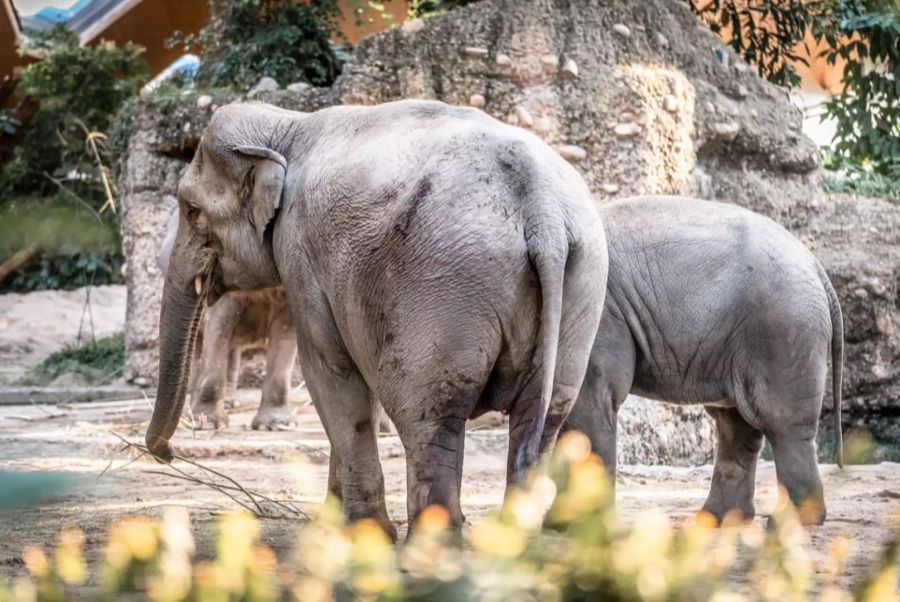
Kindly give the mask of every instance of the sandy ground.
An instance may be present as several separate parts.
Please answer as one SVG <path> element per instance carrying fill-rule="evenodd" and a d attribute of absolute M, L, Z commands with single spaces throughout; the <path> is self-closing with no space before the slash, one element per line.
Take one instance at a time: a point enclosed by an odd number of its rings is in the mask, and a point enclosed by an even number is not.
<path fill-rule="evenodd" d="M 96 561 L 102 549 L 106 528 L 115 518 L 135 514 L 159 515 L 167 505 L 180 505 L 190 509 L 201 556 L 210 553 L 216 514 L 236 505 L 225 496 L 205 486 L 176 479 L 171 470 L 146 459 L 134 460 L 110 430 L 139 443 L 151 413 L 148 399 L 129 400 L 55 406 L 0 406 L 0 468 L 66 470 L 77 474 L 77 486 L 35 508 L 0 514 L 0 576 L 22 572 L 21 550 L 28 544 L 49 545 L 64 524 L 77 524 L 86 534 L 88 560 Z M 297 392 L 299 427 L 290 431 L 258 432 L 248 430 L 258 392 L 242 391 L 246 405 L 234 411 L 228 431 L 197 433 L 186 427 L 175 436 L 180 453 L 234 478 L 244 487 L 274 498 L 294 500 L 307 510 L 323 498 L 326 489 L 328 445 L 318 420 L 301 390 Z M 887 537 L 887 522 L 900 503 L 900 464 L 884 463 L 838 470 L 834 465 L 823 465 L 829 510 L 827 525 L 809 530 L 814 557 L 822 558 L 828 541 L 840 532 L 854 540 L 854 551 L 847 566 L 846 579 L 852 582 L 875 557 Z M 659 507 L 676 522 L 689 520 L 704 501 L 711 473 L 711 466 L 689 468 L 622 466 L 618 479 L 617 504 L 627 519 L 650 507 Z M 502 499 L 506 437 L 503 429 L 489 426 L 470 430 L 467 437 L 465 477 L 462 496 L 464 511 L 470 522 L 496 509 Z M 401 445 L 395 436 L 382 436 L 380 446 L 386 481 L 388 509 L 402 534 L 406 529 L 404 460 Z M 264 519 L 264 539 L 283 557 L 293 545 L 298 518 Z M 762 516 L 771 511 L 776 498 L 774 465 L 763 461 L 758 472 L 757 507 Z M 195 474 L 197 470 L 182 462 L 179 466 Z"/>
<path fill-rule="evenodd" d="M 88 561 L 96 562 L 102 552 L 106 530 L 114 519 L 130 515 L 159 515 L 169 505 L 189 508 L 201 557 L 211 554 L 216 517 L 221 511 L 238 507 L 233 500 L 209 487 L 177 478 L 177 473 L 150 460 L 136 458 L 111 431 L 140 443 L 151 413 L 151 399 L 130 399 L 82 404 L 0 406 L 0 469 L 67 471 L 75 475 L 75 486 L 34 508 L 0 513 L 0 577 L 23 572 L 22 549 L 28 545 L 50 546 L 64 524 L 76 524 L 85 532 Z M 242 406 L 234 411 L 227 431 L 194 431 L 186 425 L 175 437 L 180 454 L 233 478 L 244 487 L 272 498 L 291 500 L 307 511 L 324 498 L 327 479 L 328 443 L 303 387 L 292 394 L 300 423 L 293 431 L 255 432 L 248 428 L 260 393 L 254 390 L 241 390 Z M 0 295 L 0 384 L 12 382 L 53 351 L 92 335 L 102 337 L 122 330 L 125 317 L 125 287 L 113 286 L 91 288 L 89 305 L 86 290 Z M 809 531 L 811 549 L 820 560 L 829 541 L 840 532 L 849 535 L 855 543 L 844 577 L 852 583 L 873 560 L 888 536 L 888 517 L 900 507 L 900 464 L 886 463 L 838 470 L 834 465 L 823 465 L 828 505 L 828 524 Z M 627 520 L 652 507 L 660 508 L 675 522 L 689 521 L 705 499 L 712 466 L 685 468 L 628 465 L 619 468 L 616 505 Z M 503 497 L 506 431 L 486 421 L 467 432 L 462 508 L 470 523 L 495 510 Z M 406 531 L 405 468 L 402 446 L 394 435 L 379 439 L 389 512 L 402 535 Z M 283 557 L 292 549 L 299 516 L 264 519 L 264 540 Z M 762 461 L 757 475 L 757 509 L 763 521 L 774 505 L 776 497 L 774 465 Z M 207 476 L 183 461 L 175 465 L 196 476 Z"/>
<path fill-rule="evenodd" d="M 29 367 L 34 366 L 51 353 L 71 344 L 111 335 L 124 330 L 126 303 L 126 288 L 123 284 L 75 289 L 71 291 L 41 291 L 24 294 L 13 293 L 0 295 L 0 383 L 10 383 L 21 377 Z"/>

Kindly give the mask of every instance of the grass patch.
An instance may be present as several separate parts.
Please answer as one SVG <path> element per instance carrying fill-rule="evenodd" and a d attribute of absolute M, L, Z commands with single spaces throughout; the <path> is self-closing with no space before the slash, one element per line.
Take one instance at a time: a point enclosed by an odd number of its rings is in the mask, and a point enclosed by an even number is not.
<path fill-rule="evenodd" d="M 76 374 L 88 384 L 93 384 L 121 371 L 125 362 L 124 333 L 117 334 L 79 345 L 72 345 L 52 354 L 30 371 L 24 380 L 24 384 L 33 385 L 48 385 L 63 374 Z"/>

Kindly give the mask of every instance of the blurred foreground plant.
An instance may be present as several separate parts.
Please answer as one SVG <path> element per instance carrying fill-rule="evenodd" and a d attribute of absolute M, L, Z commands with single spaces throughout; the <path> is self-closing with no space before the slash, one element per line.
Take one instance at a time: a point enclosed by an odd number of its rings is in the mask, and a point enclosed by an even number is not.
<path fill-rule="evenodd" d="M 355 600 L 401 601 L 422 600 L 647 600 L 767 600 L 878 601 L 899 599 L 897 565 L 900 554 L 900 532 L 895 532 L 872 571 L 851 591 L 840 580 L 850 543 L 845 537 L 831 543 L 819 583 L 815 578 L 813 561 L 807 550 L 807 535 L 790 503 L 780 503 L 766 528 L 758 521 L 745 525 L 727 516 L 723 529 L 710 528 L 707 516 L 677 528 L 656 510 L 640 514 L 632 525 L 624 523 L 613 513 L 613 492 L 601 464 L 582 435 L 563 436 L 546 475 L 532 475 L 524 487 L 510 492 L 499 512 L 472 525 L 468 547 L 459 546 L 459 535 L 449 532 L 447 514 L 441 507 L 429 507 L 420 515 L 406 544 L 395 547 L 376 523 L 366 520 L 347 525 L 335 500 L 328 500 L 299 531 L 294 555 L 279 564 L 272 550 L 258 542 L 260 523 L 244 513 L 221 516 L 215 559 L 198 561 L 193 558 L 194 546 L 186 510 L 168 510 L 162 520 L 129 519 L 113 525 L 95 589 L 86 588 L 80 531 L 66 529 L 53 556 L 31 547 L 24 556 L 29 575 L 14 582 L 12 591 L 0 589 L 0 600 L 117 599 L 126 592 L 157 601 L 200 600 L 236 600 L 259 601 L 293 599 L 305 602 Z"/>

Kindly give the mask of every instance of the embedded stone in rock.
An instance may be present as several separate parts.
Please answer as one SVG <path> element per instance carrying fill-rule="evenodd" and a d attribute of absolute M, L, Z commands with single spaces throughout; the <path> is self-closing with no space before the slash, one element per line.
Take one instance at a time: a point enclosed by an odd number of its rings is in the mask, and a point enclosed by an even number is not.
<path fill-rule="evenodd" d="M 605 193 L 610 194 L 614 194 L 618 192 L 620 188 L 617 184 L 613 183 L 603 183 L 601 186 L 601 190 Z"/>
<path fill-rule="evenodd" d="M 481 47 L 466 47 L 463 52 L 467 56 L 473 58 L 482 58 L 488 55 L 488 49 Z"/>
<path fill-rule="evenodd" d="M 534 119 L 530 113 L 525 107 L 521 106 L 517 106 L 515 109 L 515 113 L 517 118 L 518 124 L 523 127 L 530 128 L 534 125 Z"/>
<path fill-rule="evenodd" d="M 736 90 L 736 95 L 737 97 L 742 99 L 747 97 L 748 95 L 748 89 L 743 85 L 738 85 L 737 89 Z"/>
<path fill-rule="evenodd" d="M 657 32 L 655 35 L 656 44 L 662 49 L 665 50 L 669 48 L 669 41 L 667 37 L 661 33 Z"/>
<path fill-rule="evenodd" d="M 401 29 L 404 33 L 409 34 L 414 34 L 424 29 L 425 24 L 422 18 L 417 18 L 406 21 L 402 24 Z"/>
<path fill-rule="evenodd" d="M 541 117 L 537 119 L 536 118 L 533 128 L 536 131 L 540 133 L 544 133 L 552 131 L 554 128 L 554 124 L 552 120 L 546 117 Z"/>
<path fill-rule="evenodd" d="M 612 29 L 616 34 L 621 36 L 627 38 L 631 36 L 631 32 L 630 28 L 625 25 L 621 23 L 617 23 L 613 25 Z"/>
<path fill-rule="evenodd" d="M 512 58 L 505 54 L 498 54 L 496 58 L 496 64 L 501 67 L 510 67 L 512 64 Z"/>
<path fill-rule="evenodd" d="M 248 97 L 254 97 L 261 93 L 278 91 L 280 87 L 277 81 L 273 78 L 268 76 L 264 76 L 259 81 L 248 93 Z"/>
<path fill-rule="evenodd" d="M 677 111 L 679 105 L 678 101 L 674 95 L 667 95 L 664 100 L 663 105 L 664 110 L 668 112 L 673 113 Z"/>
<path fill-rule="evenodd" d="M 731 141 L 736 138 L 740 130 L 740 124 L 736 122 L 721 122 L 713 124 L 712 129 L 718 140 L 726 141 Z"/>
<path fill-rule="evenodd" d="M 295 82 L 290 84 L 286 88 L 286 90 L 293 93 L 297 93 L 304 92 L 311 87 L 309 83 L 303 82 Z"/>
<path fill-rule="evenodd" d="M 482 108 L 485 106 L 486 100 L 484 96 L 480 94 L 472 94 L 469 99 L 469 105 L 476 108 Z"/>
<path fill-rule="evenodd" d="M 209 107 L 212 103 L 212 97 L 208 95 L 201 95 L 197 97 L 196 104 L 197 107 L 203 109 Z"/>
<path fill-rule="evenodd" d="M 581 161 L 587 157 L 587 151 L 583 148 L 576 145 L 561 145 L 557 147 L 557 151 L 562 157 L 568 161 L 573 162 Z"/>
<path fill-rule="evenodd" d="M 559 60 L 557 56 L 548 54 L 541 56 L 540 61 L 544 66 L 551 68 L 555 68 L 559 65 Z"/>
<path fill-rule="evenodd" d="M 577 63 L 573 59 L 569 58 L 564 62 L 561 72 L 565 75 L 572 77 L 578 77 L 579 72 Z"/>
<path fill-rule="evenodd" d="M 635 123 L 627 122 L 629 123 L 618 123 L 614 128 L 615 135 L 619 138 L 629 138 L 637 135 L 640 131 L 640 127 Z"/>

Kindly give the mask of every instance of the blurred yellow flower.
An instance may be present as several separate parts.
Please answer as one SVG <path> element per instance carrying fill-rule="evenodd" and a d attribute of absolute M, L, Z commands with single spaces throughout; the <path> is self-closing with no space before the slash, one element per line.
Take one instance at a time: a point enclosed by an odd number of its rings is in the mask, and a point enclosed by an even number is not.
<path fill-rule="evenodd" d="M 29 546 L 24 549 L 23 558 L 25 565 L 31 575 L 38 578 L 43 578 L 49 576 L 50 570 L 49 560 L 45 554 L 39 547 Z"/>

